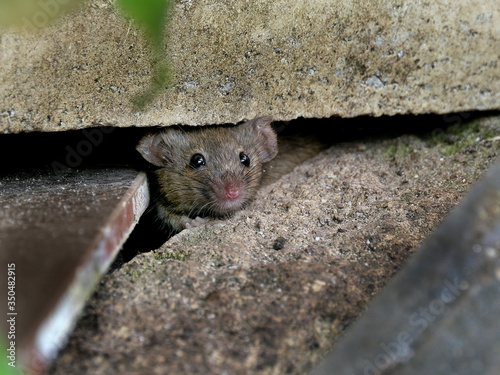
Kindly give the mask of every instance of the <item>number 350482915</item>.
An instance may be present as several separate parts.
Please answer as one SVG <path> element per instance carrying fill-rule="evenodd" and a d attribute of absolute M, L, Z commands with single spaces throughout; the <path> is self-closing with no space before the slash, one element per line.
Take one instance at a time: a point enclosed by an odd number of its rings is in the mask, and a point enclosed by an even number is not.
<path fill-rule="evenodd" d="M 8 307 L 9 311 L 14 311 L 15 309 L 15 287 L 16 283 L 15 276 L 15 263 L 11 263 L 7 265 L 8 267 L 8 298 L 7 296 L 8 302 Z"/>

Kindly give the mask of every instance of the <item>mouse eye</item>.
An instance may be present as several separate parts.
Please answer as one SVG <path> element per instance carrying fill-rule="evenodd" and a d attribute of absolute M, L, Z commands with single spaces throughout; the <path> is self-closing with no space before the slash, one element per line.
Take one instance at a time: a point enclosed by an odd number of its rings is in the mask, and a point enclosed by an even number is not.
<path fill-rule="evenodd" d="M 206 163 L 204 156 L 201 154 L 194 154 L 191 158 L 189 164 L 190 167 L 194 169 L 199 169 L 207 164 Z"/>
<path fill-rule="evenodd" d="M 239 156 L 240 160 L 240 161 L 245 167 L 249 167 L 250 165 L 250 159 L 245 153 L 241 152 Z"/>

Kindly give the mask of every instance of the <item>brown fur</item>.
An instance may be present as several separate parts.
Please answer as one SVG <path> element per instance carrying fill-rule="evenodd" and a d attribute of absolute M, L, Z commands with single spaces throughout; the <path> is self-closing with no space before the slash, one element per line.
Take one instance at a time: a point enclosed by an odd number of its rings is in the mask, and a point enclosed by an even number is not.
<path fill-rule="evenodd" d="M 225 217 L 242 208 L 252 200 L 261 182 L 263 166 L 275 157 L 278 151 L 276 135 L 270 125 L 272 118 L 268 116 L 253 119 L 235 127 L 215 127 L 197 128 L 187 131 L 175 128 L 169 128 L 147 135 L 139 142 L 137 149 L 147 161 L 160 168 L 155 171 L 157 187 L 154 198 L 159 217 L 174 231 L 181 231 L 196 217 Z M 237 188 L 240 192 L 238 199 L 228 204 L 224 198 L 224 189 L 229 184 Z M 203 155 L 207 164 L 198 170 L 190 167 L 190 159 L 195 154 Z M 251 161 L 249 166 L 243 165 L 239 156 L 243 151 Z"/>

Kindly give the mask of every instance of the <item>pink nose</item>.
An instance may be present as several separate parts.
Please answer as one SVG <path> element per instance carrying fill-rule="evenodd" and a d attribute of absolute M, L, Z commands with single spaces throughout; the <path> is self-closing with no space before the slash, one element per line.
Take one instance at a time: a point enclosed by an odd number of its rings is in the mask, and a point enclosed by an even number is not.
<path fill-rule="evenodd" d="M 228 199 L 234 199 L 238 198 L 240 194 L 240 190 L 237 186 L 231 185 L 227 185 L 225 188 L 225 194 Z"/>

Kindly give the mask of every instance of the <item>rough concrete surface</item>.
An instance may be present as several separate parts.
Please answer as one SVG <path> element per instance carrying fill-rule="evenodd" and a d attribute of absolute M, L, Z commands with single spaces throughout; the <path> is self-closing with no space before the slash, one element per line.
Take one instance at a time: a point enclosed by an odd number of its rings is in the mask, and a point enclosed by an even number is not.
<path fill-rule="evenodd" d="M 157 251 L 142 254 L 107 275 L 89 305 L 70 341 L 48 373 L 53 374 L 101 373 L 106 374 L 304 374 L 317 364 L 338 337 L 359 315 L 372 297 L 403 264 L 497 156 L 500 150 L 500 115 L 491 115 L 487 117 L 471 119 L 466 123 L 444 128 L 446 118 L 440 116 L 416 118 L 417 128 L 431 124 L 435 130 L 415 135 L 375 136 L 353 139 L 339 137 L 339 142 L 299 166 L 276 182 L 261 189 L 254 204 L 227 220 L 184 231 L 173 237 Z M 380 125 L 375 119 L 362 119 L 364 135 L 373 123 Z M 393 124 L 410 121 L 409 117 L 383 120 Z M 460 122 L 469 114 L 453 116 L 453 121 Z M 339 125 L 355 126 L 352 121 L 342 120 Z"/>
<path fill-rule="evenodd" d="M 172 72 L 172 80 L 146 110 L 132 110 L 131 99 L 147 88 L 153 76 L 149 50 L 137 29 L 118 15 L 111 0 L 95 0 L 87 3 L 83 9 L 36 33 L 22 36 L 2 31 L 0 37 L 0 132 L 10 133 L 29 131 L 59 131 L 98 125 L 137 126 L 182 124 L 197 125 L 233 123 L 259 115 L 274 114 L 276 120 L 287 120 L 303 117 L 358 116 L 363 114 L 442 113 L 500 108 L 500 10 L 497 0 L 473 1 L 411 1 L 407 0 L 358 2 L 340 0 L 306 2 L 286 0 L 270 1 L 254 1 L 184 0 L 175 2 L 170 19 L 165 57 Z M 28 21 L 33 27 L 44 22 L 35 13 Z"/>

